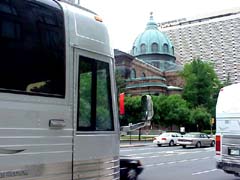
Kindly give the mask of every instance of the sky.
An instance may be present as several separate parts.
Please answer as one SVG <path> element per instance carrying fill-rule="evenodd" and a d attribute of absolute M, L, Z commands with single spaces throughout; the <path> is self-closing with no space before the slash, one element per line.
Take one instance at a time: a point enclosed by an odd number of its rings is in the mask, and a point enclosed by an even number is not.
<path fill-rule="evenodd" d="M 150 16 L 150 12 L 153 12 L 154 19 L 157 23 L 196 16 L 200 15 L 232 8 L 239 7 L 240 9 L 240 0 L 80 0 L 80 5 L 85 7 L 95 12 L 102 17 L 104 22 L 108 28 L 109 33 L 112 47 L 126 52 L 130 51 L 136 37 L 145 30 L 145 28 Z"/>

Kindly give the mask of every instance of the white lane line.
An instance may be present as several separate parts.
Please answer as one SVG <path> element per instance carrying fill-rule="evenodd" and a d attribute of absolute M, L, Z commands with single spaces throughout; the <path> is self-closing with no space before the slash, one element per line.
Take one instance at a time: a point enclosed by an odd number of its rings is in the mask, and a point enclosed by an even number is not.
<path fill-rule="evenodd" d="M 205 160 L 211 158 L 209 157 L 206 157 L 202 158 L 202 160 Z"/>
<path fill-rule="evenodd" d="M 164 163 L 159 163 L 154 165 L 159 166 L 166 164 Z"/>
<path fill-rule="evenodd" d="M 147 158 L 158 158 L 160 156 L 150 156 Z"/>
<path fill-rule="evenodd" d="M 176 162 L 169 162 L 166 164 L 174 164 L 178 162 Z"/>
<path fill-rule="evenodd" d="M 192 152 L 184 153 L 166 154 L 168 153 L 164 152 L 166 153 L 164 154 L 160 152 L 158 153 L 154 152 L 156 153 L 146 153 L 132 154 L 126 155 L 124 156 L 130 157 L 134 157 L 134 158 L 138 157 L 138 159 L 150 159 L 154 158 L 167 157 L 175 156 L 180 155 L 188 154 L 192 154 Z M 209 157 L 205 157 L 202 159 L 209 159 Z M 192 161 L 196 161 L 198 159 L 192 159 Z M 155 155 L 152 155 L 153 154 Z"/>
<path fill-rule="evenodd" d="M 157 152 L 156 151 L 148 152 L 136 153 L 132 154 L 128 154 L 128 156 L 146 155 L 157 154 L 165 154 L 163 153 L 168 154 L 180 155 L 187 154 L 193 154 L 206 152 L 216 150 L 212 148 L 213 149 L 206 149 L 190 151 L 186 150 L 178 150 L 180 149 L 174 150 L 169 150 Z M 133 150 L 129 150 L 123 151 L 121 149 L 121 152 L 127 152 L 125 151 L 133 152 L 131 151 L 137 152 Z M 151 149 L 150 147 L 149 149 Z"/>
<path fill-rule="evenodd" d="M 145 157 L 136 157 L 138 156 L 134 157 L 136 159 L 143 159 Z"/>
<path fill-rule="evenodd" d="M 196 161 L 209 159 L 210 158 L 214 158 L 212 157 L 205 157 L 203 158 L 194 159 L 182 160 L 178 161 L 164 162 L 156 164 L 152 164 L 146 165 L 143 166 L 147 168 L 149 167 L 153 167 L 165 165 L 168 165 L 180 163 L 184 163 Z M 200 173 L 203 173 L 201 172 L 197 172 L 199 173 L 194 173 L 191 175 L 196 175 Z M 206 173 L 205 170 L 204 172 Z"/>
<path fill-rule="evenodd" d="M 198 175 L 212 172 L 219 170 L 217 169 L 210 169 L 212 170 L 208 170 L 194 173 L 191 175 Z"/>
<path fill-rule="evenodd" d="M 165 157 L 174 156 L 174 154 L 168 154 L 166 155 L 162 155 Z M 177 155 L 176 153 L 175 155 Z"/>
<path fill-rule="evenodd" d="M 182 153 L 182 151 L 180 150 L 176 150 L 174 151 L 166 151 L 154 152 L 156 151 L 152 152 L 148 152 L 140 153 L 128 154 L 128 156 L 132 156 L 143 155 L 148 155 L 155 154 L 153 155 L 158 154 L 163 154 L 170 155 L 168 154 L 172 155 L 180 153 Z M 188 153 L 195 153 L 195 151 L 188 151 L 190 152 L 185 152 Z M 200 152 L 199 150 L 198 152 Z"/>

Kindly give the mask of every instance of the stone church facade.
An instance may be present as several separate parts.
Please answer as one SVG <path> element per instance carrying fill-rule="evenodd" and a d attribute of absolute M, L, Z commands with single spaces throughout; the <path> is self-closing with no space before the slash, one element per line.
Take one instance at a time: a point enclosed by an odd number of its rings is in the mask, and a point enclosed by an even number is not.
<path fill-rule="evenodd" d="M 184 83 L 183 79 L 181 78 L 179 74 L 182 70 L 183 66 L 176 61 L 176 57 L 174 55 L 174 47 L 169 39 L 166 35 L 159 31 L 157 24 L 153 19 L 152 14 L 144 32 L 138 35 L 133 44 L 133 46 L 130 54 L 116 49 L 114 50 L 116 70 L 125 81 L 125 86 L 124 93 L 135 96 L 136 95 L 142 95 L 146 94 L 157 95 L 163 94 L 167 95 L 174 94 L 181 94 Z"/>

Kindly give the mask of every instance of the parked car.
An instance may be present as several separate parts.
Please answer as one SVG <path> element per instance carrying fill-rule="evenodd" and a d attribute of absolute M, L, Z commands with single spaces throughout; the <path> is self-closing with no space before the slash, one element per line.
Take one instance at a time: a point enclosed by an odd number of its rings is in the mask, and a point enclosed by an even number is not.
<path fill-rule="evenodd" d="M 164 145 L 168 145 L 171 146 L 176 145 L 178 140 L 181 136 L 181 134 L 180 133 L 172 132 L 165 132 L 163 133 L 158 136 L 154 138 L 153 143 L 160 147 L 160 146 Z"/>
<path fill-rule="evenodd" d="M 120 179 L 123 180 L 136 180 L 139 174 L 143 171 L 143 167 L 141 162 L 140 161 L 140 160 L 130 158 L 126 157 L 122 157 L 124 156 L 120 157 Z"/>
<path fill-rule="evenodd" d="M 183 147 L 184 149 L 187 146 L 191 146 L 199 148 L 203 146 L 213 146 L 215 145 L 215 141 L 214 138 L 211 137 L 204 133 L 194 132 L 196 133 L 186 133 L 183 137 L 178 139 L 177 143 Z"/>

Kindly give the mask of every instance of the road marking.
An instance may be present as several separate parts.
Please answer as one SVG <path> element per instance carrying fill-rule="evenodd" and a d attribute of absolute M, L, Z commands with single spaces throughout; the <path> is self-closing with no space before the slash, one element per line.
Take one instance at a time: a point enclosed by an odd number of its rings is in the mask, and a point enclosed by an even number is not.
<path fill-rule="evenodd" d="M 125 155 L 125 156 L 132 157 L 141 157 L 138 159 L 142 159 L 145 158 L 143 159 L 150 158 L 148 159 L 161 157 L 164 156 L 162 157 L 167 157 L 172 156 L 179 155 L 194 154 L 208 152 L 213 150 L 211 149 L 201 149 L 203 150 L 198 149 L 193 151 L 184 150 L 180 149 L 180 150 L 179 149 L 175 150 L 171 150 L 156 152 L 149 152 L 137 153 Z"/>
<path fill-rule="evenodd" d="M 183 163 L 195 161 L 204 160 L 211 158 L 214 158 L 212 157 L 205 157 L 203 158 L 194 159 L 182 160 L 178 161 L 164 162 L 156 164 L 152 164 L 146 165 L 143 166 L 147 168 L 149 167 L 153 167 L 165 165 L 177 164 L 178 163 Z M 206 173 L 209 171 L 205 171 L 201 172 L 194 173 L 191 175 L 197 175 L 201 173 Z M 218 169 L 213 169 L 215 170 L 210 170 L 209 172 L 217 170 Z"/>
<path fill-rule="evenodd" d="M 169 162 L 166 164 L 174 164 L 178 162 L 176 162 Z"/>
<path fill-rule="evenodd" d="M 198 175 L 212 172 L 219 170 L 217 169 L 210 169 L 212 170 L 208 170 L 194 173 L 191 175 Z"/>

